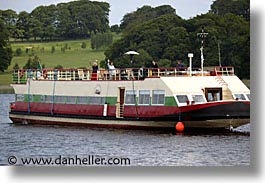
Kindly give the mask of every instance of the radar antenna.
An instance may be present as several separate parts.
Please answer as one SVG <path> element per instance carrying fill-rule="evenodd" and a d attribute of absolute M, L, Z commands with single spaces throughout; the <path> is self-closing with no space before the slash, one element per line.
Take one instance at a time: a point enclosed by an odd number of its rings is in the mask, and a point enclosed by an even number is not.
<path fill-rule="evenodd" d="M 201 49 L 200 47 L 201 55 L 201 67 L 202 77 L 204 72 L 203 70 L 204 58 L 203 51 L 204 47 L 204 43 L 205 39 L 208 34 L 209 33 L 204 32 L 204 25 L 202 28 L 202 32 L 201 33 L 197 33 L 197 35 L 200 39 L 201 37 Z"/>

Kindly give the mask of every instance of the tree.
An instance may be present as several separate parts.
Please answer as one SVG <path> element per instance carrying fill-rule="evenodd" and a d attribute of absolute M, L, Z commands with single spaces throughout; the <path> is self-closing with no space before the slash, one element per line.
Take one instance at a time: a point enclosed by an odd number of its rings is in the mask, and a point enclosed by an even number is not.
<path fill-rule="evenodd" d="M 0 19 L 2 20 L 10 34 L 11 37 L 15 35 L 14 34 L 16 30 L 16 26 L 17 14 L 14 10 L 9 9 L 7 10 L 0 10 Z"/>
<path fill-rule="evenodd" d="M 176 56 L 176 52 L 172 51 L 172 54 L 169 54 L 169 49 L 167 48 L 177 46 L 175 45 L 183 42 L 184 46 L 181 44 L 180 48 L 186 48 L 182 51 L 184 52 L 188 49 L 186 45 L 190 45 L 189 44 L 188 34 L 185 28 L 179 28 L 184 26 L 184 22 L 181 18 L 176 15 L 166 14 L 168 15 L 163 15 L 158 18 L 145 22 L 140 23 L 132 28 L 131 32 L 126 33 L 123 38 L 117 41 L 111 46 L 107 49 L 105 53 L 106 57 L 111 59 L 122 64 L 124 59 L 123 55 L 126 51 L 131 50 L 144 50 L 151 58 L 156 60 L 173 58 L 179 58 Z M 146 65 L 144 66 L 149 66 L 149 63 L 143 62 L 141 63 Z M 172 39 L 176 36 L 176 40 Z M 179 27 L 178 30 L 174 28 Z"/>
<path fill-rule="evenodd" d="M 27 11 L 23 11 L 19 13 L 17 23 L 16 21 L 17 32 L 18 32 L 20 33 L 15 35 L 20 36 L 16 38 L 21 39 L 22 39 L 23 42 L 23 38 L 24 39 L 28 40 L 31 36 L 30 31 L 30 17 L 29 13 L 25 12 Z"/>
<path fill-rule="evenodd" d="M 22 49 L 21 48 L 17 48 L 16 51 L 16 56 L 20 56 L 22 53 Z"/>
<path fill-rule="evenodd" d="M 106 47 L 112 44 L 113 38 L 112 34 L 110 33 L 99 33 L 97 34 L 92 34 L 91 37 L 91 48 L 93 49 L 100 50 L 98 49 Z"/>
<path fill-rule="evenodd" d="M 127 31 L 126 32 L 131 30 L 131 28 L 140 23 L 142 23 L 159 17 L 163 15 L 174 15 L 176 14 L 176 10 L 170 6 L 168 5 L 159 6 L 154 8 L 146 5 L 142 7 L 131 13 L 127 13 L 123 18 L 120 27 L 123 31 Z"/>
<path fill-rule="evenodd" d="M 249 23 L 243 16 L 239 16 L 231 13 L 227 13 L 223 16 L 211 12 L 209 13 L 200 15 L 188 20 L 184 20 L 176 15 L 168 14 L 146 21 L 136 23 L 133 27 L 130 27 L 130 32 L 123 32 L 123 37 L 110 46 L 105 52 L 106 58 L 112 60 L 120 67 L 129 67 L 128 60 L 124 55 L 125 52 L 129 50 L 142 50 L 146 53 L 153 59 L 159 61 L 159 66 L 176 66 L 176 60 L 182 60 L 186 66 L 188 61 L 187 54 L 190 53 L 194 53 L 193 64 L 194 67 L 200 67 L 201 63 L 201 53 L 200 49 L 201 45 L 201 39 L 197 37 L 197 33 L 201 32 L 203 27 L 208 34 L 204 41 L 204 66 L 214 66 L 219 65 L 219 49 L 222 66 L 234 66 L 236 74 L 241 78 L 249 78 L 250 52 L 250 28 Z M 127 18 L 136 14 L 134 12 L 125 18 Z M 149 66 L 147 62 L 141 61 L 147 66 Z M 141 58 L 141 56 L 137 56 L 136 58 Z M 134 62 L 137 66 L 138 62 Z"/>
<path fill-rule="evenodd" d="M 18 64 L 19 63 L 16 63 L 13 68 L 13 70 L 19 70 L 20 68 Z"/>
<path fill-rule="evenodd" d="M 36 8 L 30 13 L 31 17 L 31 32 L 34 33 L 34 37 L 38 36 L 42 39 L 40 40 L 46 39 L 50 39 L 50 40 L 55 37 L 55 34 L 57 18 L 56 12 L 57 14 L 57 9 L 55 5 L 51 5 L 49 6 L 40 6 Z"/>
<path fill-rule="evenodd" d="M 32 59 L 33 58 L 29 57 L 26 64 L 23 66 L 23 69 L 32 69 Z"/>
<path fill-rule="evenodd" d="M 236 15 L 244 17 L 247 21 L 250 21 L 250 0 L 217 0 L 212 3 L 210 12 L 214 13 L 215 14 L 223 16 L 228 13 L 232 13 Z"/>
<path fill-rule="evenodd" d="M 0 20 L 0 61 L 1 59 L 0 66 L 0 71 L 2 71 L 2 72 L 7 69 L 11 62 L 12 58 L 12 50 L 8 40 L 9 40 L 9 33 L 7 29 L 2 20 Z"/>
<path fill-rule="evenodd" d="M 31 38 L 45 40 L 52 40 L 60 38 L 63 39 L 69 39 L 86 38 L 90 36 L 92 32 L 95 33 L 103 33 L 109 31 L 109 15 L 110 7 L 109 3 L 103 2 L 97 2 L 86 0 L 80 0 L 76 1 L 72 1 L 67 3 L 61 3 L 56 5 L 42 6 L 38 6 L 30 13 L 23 11 L 17 15 L 15 11 L 11 10 L 0 10 L 0 17 L 4 22 L 12 37 L 17 39 L 28 40 Z"/>
<path fill-rule="evenodd" d="M 111 32 L 120 33 L 121 31 L 121 30 L 119 26 L 120 25 L 115 24 L 116 25 L 112 25 L 110 28 Z"/>

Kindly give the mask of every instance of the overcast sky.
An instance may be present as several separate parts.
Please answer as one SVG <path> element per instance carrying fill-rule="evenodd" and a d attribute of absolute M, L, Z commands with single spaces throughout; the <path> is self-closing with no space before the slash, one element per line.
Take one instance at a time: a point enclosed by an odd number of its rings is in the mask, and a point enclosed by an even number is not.
<path fill-rule="evenodd" d="M 136 10 L 144 5 L 149 5 L 153 7 L 166 4 L 170 5 L 176 9 L 176 13 L 183 18 L 186 19 L 205 13 L 207 13 L 210 8 L 210 6 L 214 0 L 97 0 L 100 1 L 104 1 L 109 2 L 111 11 L 109 17 L 110 25 L 119 24 L 121 20 L 125 14 Z M 33 9 L 41 5 L 57 4 L 61 2 L 68 2 L 72 0 L 0 0 L 0 10 L 13 9 L 18 13 L 22 11 L 26 11 L 30 13 Z"/>

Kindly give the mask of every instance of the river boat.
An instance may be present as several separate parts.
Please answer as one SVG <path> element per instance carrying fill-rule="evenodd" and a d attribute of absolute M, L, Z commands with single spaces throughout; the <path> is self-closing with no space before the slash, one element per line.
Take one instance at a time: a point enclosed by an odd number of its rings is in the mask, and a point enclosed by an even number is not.
<path fill-rule="evenodd" d="M 15 102 L 11 103 L 9 117 L 14 123 L 31 124 L 40 124 L 89 126 L 114 128 L 174 130 L 182 131 L 185 129 L 232 129 L 250 123 L 250 91 L 246 85 L 235 75 L 234 67 L 230 66 L 203 67 L 204 59 L 203 54 L 204 40 L 208 33 L 203 31 L 197 35 L 201 38 L 201 67 L 196 69 L 192 67 L 192 60 L 193 54 L 188 54 L 189 60 L 189 67 L 173 68 L 123 68 L 111 70 L 105 69 L 99 69 L 96 71 L 88 69 L 55 69 L 15 70 L 13 74 L 13 82 L 12 87 L 14 88 L 16 97 Z M 137 52 L 129 51 L 128 54 L 138 54 Z"/>
<path fill-rule="evenodd" d="M 15 102 L 11 103 L 9 117 L 15 123 L 30 124 L 75 125 L 85 125 L 99 127 L 111 127 L 137 129 L 141 128 L 148 129 L 175 129 L 177 122 L 181 121 L 187 129 L 201 128 L 208 129 L 232 129 L 250 122 L 250 91 L 238 77 L 234 73 L 234 67 L 222 67 L 218 66 L 212 68 L 212 70 L 199 71 L 193 70 L 191 71 L 187 68 L 158 68 L 154 69 L 150 68 L 143 68 L 137 69 L 133 68 L 115 69 L 115 75 L 110 75 L 110 71 L 105 69 L 99 69 L 95 75 L 92 70 L 78 69 L 56 69 L 28 70 L 16 70 L 13 74 L 13 87 L 15 91 Z"/>

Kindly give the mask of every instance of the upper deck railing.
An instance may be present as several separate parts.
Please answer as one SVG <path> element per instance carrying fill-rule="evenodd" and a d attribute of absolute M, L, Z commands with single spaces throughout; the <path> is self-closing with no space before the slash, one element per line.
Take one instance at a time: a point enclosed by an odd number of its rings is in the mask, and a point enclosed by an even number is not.
<path fill-rule="evenodd" d="M 70 80 L 120 80 L 118 81 L 127 80 L 143 80 L 146 78 L 169 77 L 175 77 L 200 76 L 203 74 L 199 69 L 194 69 L 190 72 L 189 68 L 184 67 L 182 68 L 128 68 L 111 70 L 105 69 L 100 69 L 94 74 L 91 69 L 44 69 L 40 70 L 34 69 L 26 69 L 14 70 L 12 77 L 13 83 L 22 84 L 26 83 L 28 78 L 32 78 L 34 80 L 59 80 L 63 81 Z M 206 70 L 203 73 L 204 76 L 225 75 L 234 75 L 234 71 L 233 67 L 216 67 L 211 71 Z"/>

